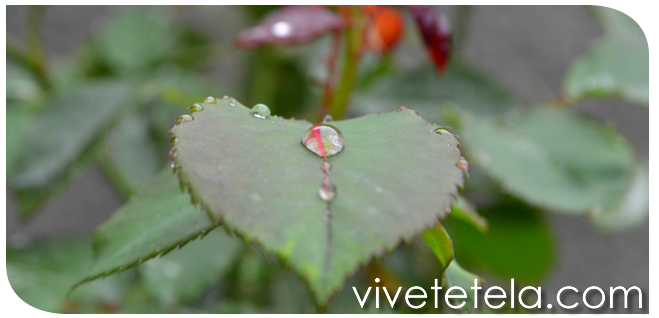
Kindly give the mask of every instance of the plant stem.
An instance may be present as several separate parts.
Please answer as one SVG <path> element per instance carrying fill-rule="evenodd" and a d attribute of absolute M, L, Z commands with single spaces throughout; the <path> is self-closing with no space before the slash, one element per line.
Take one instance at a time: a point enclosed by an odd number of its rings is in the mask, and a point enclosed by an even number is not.
<path fill-rule="evenodd" d="M 45 6 L 30 6 L 26 23 L 27 50 L 23 50 L 14 42 L 8 39 L 6 42 L 6 56 L 24 67 L 35 76 L 41 87 L 45 90 L 49 90 L 51 86 L 47 73 L 46 61 L 40 34 L 40 29 L 41 23 L 45 10 Z"/>
<path fill-rule="evenodd" d="M 359 8 L 355 6 L 348 7 L 340 6 L 339 10 L 345 21 L 347 26 L 344 32 L 346 37 L 345 54 L 342 76 L 338 88 L 334 93 L 331 101 L 330 114 L 335 120 L 339 120 L 343 118 L 347 109 L 350 96 L 356 80 L 360 55 L 361 51 L 363 19 Z"/>
<path fill-rule="evenodd" d="M 340 48 L 341 44 L 341 32 L 333 31 L 332 36 L 331 51 L 327 61 L 328 69 L 328 73 L 327 78 L 324 84 L 324 94 L 320 112 L 319 120 L 322 121 L 329 112 L 332 100 L 336 71 L 336 66 L 339 55 Z"/>

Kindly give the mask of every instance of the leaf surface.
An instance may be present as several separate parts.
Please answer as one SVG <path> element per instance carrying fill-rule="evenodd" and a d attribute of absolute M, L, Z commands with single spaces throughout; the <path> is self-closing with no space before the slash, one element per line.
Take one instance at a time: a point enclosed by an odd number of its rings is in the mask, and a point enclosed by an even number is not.
<path fill-rule="evenodd" d="M 617 206 L 631 178 L 631 169 L 634 164 L 634 153 L 631 144 L 615 131 L 594 121 L 585 119 L 567 110 L 554 110 L 543 108 L 538 108 L 518 113 L 510 117 L 506 122 L 475 115 L 464 121 L 460 136 L 469 142 L 464 145 L 471 159 L 482 167 L 491 177 L 501 182 L 503 191 L 508 192 L 533 204 L 572 214 L 585 213 L 595 207 L 605 208 Z"/>
<path fill-rule="evenodd" d="M 178 246 L 184 245 L 191 240 L 210 231 L 213 227 L 207 215 L 200 209 L 192 205 L 189 195 L 182 193 L 175 176 L 167 168 L 138 195 L 119 210 L 105 223 L 101 226 L 94 236 L 95 261 L 93 266 L 88 272 L 80 283 L 112 274 L 142 263 L 150 258 L 165 254 Z"/>
<path fill-rule="evenodd" d="M 447 286 L 447 290 L 452 287 L 458 287 L 462 288 L 467 296 L 466 300 L 452 298 L 450 301 L 453 306 L 459 306 L 464 300 L 465 304 L 458 310 L 461 312 L 471 313 L 474 308 L 474 291 L 470 288 L 474 286 L 476 280 L 481 288 L 482 286 L 483 280 L 478 276 L 463 269 L 454 259 L 446 269 L 444 273 L 445 283 Z M 462 295 L 458 292 L 452 292 L 451 295 Z"/>
<path fill-rule="evenodd" d="M 431 249 L 437 258 L 440 263 L 441 267 L 440 272 L 444 271 L 449 265 L 453 259 L 453 246 L 450 238 L 443 227 L 438 223 L 434 228 L 427 230 L 423 233 L 423 238 L 427 244 Z"/>
<path fill-rule="evenodd" d="M 304 121 L 287 120 L 277 117 L 262 119 L 252 116 L 250 110 L 233 100 L 219 99 L 216 104 L 202 104 L 205 110 L 191 114 L 195 119 L 172 128 L 177 169 L 183 184 L 188 187 L 194 199 L 204 204 L 216 221 L 221 221 L 248 240 L 254 240 L 292 266 L 309 284 L 319 303 L 324 304 L 332 292 L 339 288 L 346 276 L 371 258 L 393 248 L 403 239 L 409 239 L 436 223 L 437 217 L 443 217 L 463 179 L 463 173 L 456 165 L 460 157 L 457 139 L 449 133 L 435 134 L 436 126 L 429 124 L 411 110 L 366 116 L 344 121 L 331 122 L 344 134 L 345 150 L 327 159 L 333 166 L 329 175 L 337 190 L 337 197 L 328 204 L 318 195 L 324 176 L 321 169 L 322 159 L 301 145 L 303 134 L 313 125 Z M 326 207 L 330 212 L 328 221 L 323 217 Z"/>

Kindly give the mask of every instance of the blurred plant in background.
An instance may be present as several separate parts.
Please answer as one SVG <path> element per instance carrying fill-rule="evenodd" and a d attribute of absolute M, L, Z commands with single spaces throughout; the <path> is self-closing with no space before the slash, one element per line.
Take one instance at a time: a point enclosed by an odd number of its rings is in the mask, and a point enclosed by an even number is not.
<path fill-rule="evenodd" d="M 460 7 L 453 28 L 445 17 L 432 7 L 349 6 L 277 7 L 242 7 L 255 26 L 236 35 L 235 45 L 247 56 L 243 78 L 219 85 L 202 74 L 228 50 L 175 18 L 181 9 L 158 7 L 121 9 L 111 17 L 78 52 L 73 61 L 48 65 L 39 31 L 45 7 L 29 7 L 24 46 L 7 39 L 7 183 L 26 221 L 93 163 L 100 163 L 108 177 L 128 202 L 93 237 L 59 237 L 20 248 L 8 246 L 7 261 L 9 279 L 16 293 L 31 306 L 51 312 L 195 312 L 221 313 L 238 312 L 363 312 L 348 285 L 365 291 L 376 276 L 393 289 L 402 286 L 425 285 L 442 275 L 448 285 L 477 276 L 458 267 L 456 261 L 471 272 L 499 279 L 514 278 L 523 283 L 541 283 L 554 259 L 553 240 L 542 213 L 564 213 L 591 219 L 594 226 L 610 232 L 632 228 L 648 219 L 648 163 L 640 160 L 628 140 L 613 129 L 573 111 L 570 106 L 590 98 L 618 98 L 648 107 L 648 47 L 643 33 L 632 19 L 612 9 L 592 8 L 603 27 L 604 36 L 568 69 L 562 96 L 538 105 L 524 107 L 498 84 L 461 59 L 460 48 L 468 25 L 469 7 Z M 266 103 L 274 114 L 319 122 L 329 114 L 336 120 L 405 107 L 416 111 L 425 119 L 452 127 L 451 133 L 460 135 L 465 161 L 460 163 L 470 176 L 447 217 L 437 227 L 362 266 L 326 304 L 313 296 L 319 293 L 288 269 L 292 265 L 253 242 L 246 243 L 216 228 L 171 175 L 168 132 L 175 118 L 187 112 L 185 108 L 210 96 L 229 95 L 247 105 Z M 408 66 L 391 53 L 405 40 L 427 53 L 427 61 Z M 376 309 L 371 301 L 366 306 L 369 312 L 422 312 L 403 307 Z M 421 311 L 436 312 L 430 305 Z"/>

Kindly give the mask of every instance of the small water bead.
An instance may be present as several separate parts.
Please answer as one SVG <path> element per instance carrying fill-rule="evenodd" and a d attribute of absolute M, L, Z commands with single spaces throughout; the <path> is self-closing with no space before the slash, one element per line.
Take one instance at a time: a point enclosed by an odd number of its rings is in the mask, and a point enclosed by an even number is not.
<path fill-rule="evenodd" d="M 212 96 L 208 96 L 204 101 L 204 103 L 212 104 L 216 103 L 216 98 Z"/>
<path fill-rule="evenodd" d="M 271 113 L 269 107 L 263 104 L 256 104 L 256 105 L 252 107 L 252 115 L 257 118 L 263 119 L 267 119 L 270 117 Z"/>
<path fill-rule="evenodd" d="M 323 163 L 321 165 L 321 169 L 325 174 L 329 174 L 331 170 L 332 166 L 328 161 L 323 161 Z"/>
<path fill-rule="evenodd" d="M 404 106 L 401 106 L 397 108 L 397 111 L 400 112 L 408 109 L 408 108 Z"/>
<path fill-rule="evenodd" d="M 320 189 L 319 190 L 319 195 L 323 201 L 330 201 L 336 197 L 337 192 L 335 184 L 328 179 L 330 178 L 326 178 L 323 182 Z"/>
<path fill-rule="evenodd" d="M 236 105 L 235 103 L 235 99 L 231 98 L 230 97 L 229 105 L 233 107 L 237 106 Z"/>
<path fill-rule="evenodd" d="M 463 157 L 461 157 L 456 164 L 458 168 L 459 168 L 465 172 L 468 172 L 470 167 L 470 165 L 468 161 Z"/>
<path fill-rule="evenodd" d="M 328 123 L 333 121 L 333 117 L 329 114 L 327 114 L 323 119 L 322 123 Z"/>
<path fill-rule="evenodd" d="M 180 116 L 179 116 L 176 121 L 177 124 L 180 124 L 186 122 L 190 122 L 194 120 L 194 119 L 191 115 L 185 114 Z"/>
<path fill-rule="evenodd" d="M 197 111 L 202 111 L 204 109 L 202 105 L 199 103 L 194 103 L 192 106 L 188 107 L 189 110 L 199 112 Z"/>
<path fill-rule="evenodd" d="M 306 148 L 323 158 L 337 154 L 343 149 L 345 144 L 343 136 L 339 129 L 333 126 L 326 124 L 317 124 L 308 129 L 305 133 L 302 139 L 302 143 Z"/>
<path fill-rule="evenodd" d="M 227 100 L 230 99 L 230 96 L 226 95 L 222 97 L 223 100 Z"/>

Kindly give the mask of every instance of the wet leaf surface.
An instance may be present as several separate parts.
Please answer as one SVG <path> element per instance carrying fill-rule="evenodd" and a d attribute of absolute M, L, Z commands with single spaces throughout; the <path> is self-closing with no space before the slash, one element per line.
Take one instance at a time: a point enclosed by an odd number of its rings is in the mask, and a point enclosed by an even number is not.
<path fill-rule="evenodd" d="M 464 178 L 462 172 L 456 165 L 460 157 L 457 139 L 449 133 L 435 134 L 436 126 L 429 124 L 412 111 L 393 112 L 330 123 L 344 134 L 344 150 L 326 159 L 332 166 L 329 177 L 337 188 L 337 196 L 327 203 L 319 195 L 325 175 L 321 168 L 323 159 L 301 145 L 304 133 L 313 125 L 307 122 L 278 118 L 260 119 L 253 116 L 251 110 L 230 99 L 218 99 L 216 104 L 203 104 L 204 111 L 192 113 L 194 120 L 180 124 L 173 129 L 174 145 L 177 169 L 183 184 L 188 187 L 194 198 L 202 203 L 213 217 L 241 235 L 248 241 L 256 241 L 267 251 L 279 256 L 306 280 L 315 294 L 317 301 L 322 304 L 360 264 L 395 247 L 403 239 L 410 239 L 436 223 L 437 217 L 443 217 Z"/>

